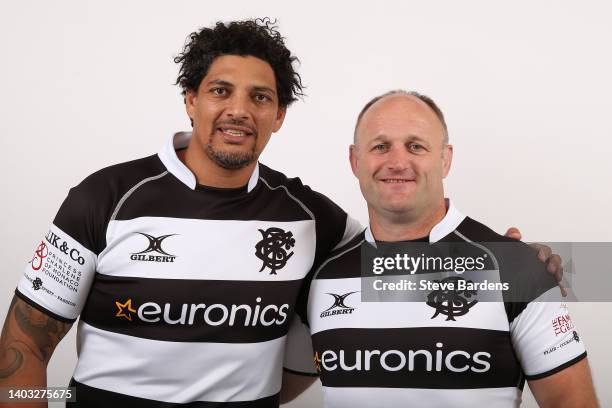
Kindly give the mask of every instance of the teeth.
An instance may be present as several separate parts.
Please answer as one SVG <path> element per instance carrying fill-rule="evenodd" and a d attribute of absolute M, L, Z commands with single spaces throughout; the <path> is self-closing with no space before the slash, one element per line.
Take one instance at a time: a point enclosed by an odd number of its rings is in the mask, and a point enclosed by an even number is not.
<path fill-rule="evenodd" d="M 237 130 L 229 129 L 222 129 L 224 133 L 226 133 L 235 136 L 244 136 L 245 134 L 245 132 Z"/>
<path fill-rule="evenodd" d="M 385 182 L 390 183 L 403 183 L 407 182 L 407 180 L 393 179 L 388 179 L 384 180 Z"/>

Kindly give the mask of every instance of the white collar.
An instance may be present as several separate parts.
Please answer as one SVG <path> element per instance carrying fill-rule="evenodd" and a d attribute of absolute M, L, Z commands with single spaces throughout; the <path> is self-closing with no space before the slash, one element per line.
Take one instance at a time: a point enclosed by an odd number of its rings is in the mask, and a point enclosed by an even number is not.
<path fill-rule="evenodd" d="M 178 157 L 176 153 L 176 149 L 181 149 L 187 147 L 192 136 L 192 132 L 176 132 L 162 148 L 158 154 L 159 158 L 170 173 L 171 173 L 183 183 L 191 189 L 194 190 L 198 184 L 195 176 L 189 169 Z M 251 192 L 257 184 L 259 177 L 259 163 L 257 163 L 247 185 L 247 192 Z"/>
<path fill-rule="evenodd" d="M 443 219 L 433 227 L 429 234 L 429 242 L 436 242 L 454 231 L 465 218 L 465 217 L 453 204 L 450 199 L 445 199 L 448 209 Z M 365 240 L 375 246 L 375 240 L 371 232 L 369 224 L 365 231 Z"/>

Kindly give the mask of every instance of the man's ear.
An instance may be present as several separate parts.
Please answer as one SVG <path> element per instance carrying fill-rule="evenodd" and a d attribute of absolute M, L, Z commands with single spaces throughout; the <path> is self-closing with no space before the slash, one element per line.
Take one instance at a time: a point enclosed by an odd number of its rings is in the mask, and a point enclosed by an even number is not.
<path fill-rule="evenodd" d="M 186 111 L 192 122 L 193 124 L 193 119 L 195 115 L 195 109 L 196 111 L 195 105 L 197 102 L 197 93 L 190 90 L 186 92 L 184 100 L 185 100 L 185 105 Z"/>
<path fill-rule="evenodd" d="M 443 155 L 443 176 L 445 179 L 450 171 L 450 170 L 452 162 L 453 152 L 453 146 L 449 144 L 448 144 L 444 146 Z"/>
<path fill-rule="evenodd" d="M 357 151 L 356 153 L 357 147 L 353 144 L 349 146 L 349 159 L 351 167 L 353 173 L 357 178 Z"/>
<path fill-rule="evenodd" d="M 285 107 L 279 107 L 273 128 L 273 132 L 277 132 L 281 127 L 283 123 L 286 113 L 287 108 Z"/>

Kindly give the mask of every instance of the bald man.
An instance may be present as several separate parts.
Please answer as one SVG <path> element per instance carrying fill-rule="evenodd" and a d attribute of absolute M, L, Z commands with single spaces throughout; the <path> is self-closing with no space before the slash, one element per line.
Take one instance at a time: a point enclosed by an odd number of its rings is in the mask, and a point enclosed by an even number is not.
<path fill-rule="evenodd" d="M 314 274 L 303 315 L 312 339 L 315 368 L 322 382 L 326 407 L 471 407 L 485 404 L 489 407 L 514 407 L 520 404 L 525 379 L 541 407 L 596 407 L 597 403 L 583 343 L 561 298 L 555 281 L 535 257 L 533 248 L 497 234 L 484 225 L 462 214 L 445 195 L 443 183 L 451 168 L 453 152 L 443 114 L 433 100 L 416 92 L 392 91 L 371 100 L 360 113 L 356 124 L 354 144 L 350 148 L 350 164 L 368 206 L 369 226 L 363 233 L 332 253 Z M 484 253 L 483 267 L 463 273 L 458 262 L 450 273 L 419 271 L 417 276 L 433 284 L 446 284 L 446 289 L 431 287 L 421 292 L 424 301 L 412 294 L 397 297 L 397 283 L 414 279 L 414 272 L 397 273 L 400 263 L 384 263 L 386 271 L 396 268 L 394 276 L 364 277 L 364 249 L 373 248 L 380 254 L 387 243 L 402 244 L 402 250 L 415 252 L 425 258 L 434 245 L 462 248 L 463 254 Z M 472 281 L 484 277 L 494 282 L 498 291 L 489 293 Z M 297 354 L 298 341 L 289 339 L 288 355 Z"/>

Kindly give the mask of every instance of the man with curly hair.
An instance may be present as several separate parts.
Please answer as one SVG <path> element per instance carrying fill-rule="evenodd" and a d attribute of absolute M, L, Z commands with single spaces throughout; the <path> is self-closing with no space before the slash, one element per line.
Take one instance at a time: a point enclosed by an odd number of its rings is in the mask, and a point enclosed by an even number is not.
<path fill-rule="evenodd" d="M 205 407 L 278 407 L 285 342 L 292 329 L 295 306 L 303 297 L 302 285 L 332 249 L 350 240 L 361 227 L 332 201 L 294 180 L 257 162 L 271 135 L 282 126 L 287 107 L 301 95 L 302 83 L 292 64 L 295 60 L 269 19 L 220 23 L 192 34 L 182 53 L 174 60 L 181 65 L 178 80 L 194 131 L 176 134 L 157 155 L 108 167 L 89 176 L 70 191 L 46 235 L 37 246 L 16 291 L 3 329 L 0 347 L 0 386 L 45 386 L 46 367 L 56 346 L 78 317 L 78 361 L 71 384 L 76 389 L 76 399 L 69 406 L 106 407 L 110 406 L 161 407 L 183 404 Z"/>
<path fill-rule="evenodd" d="M 295 60 L 269 18 L 217 24 L 191 34 L 182 53 L 174 60 L 181 65 L 178 80 L 193 130 L 176 134 L 158 154 L 96 171 L 71 190 L 46 234 L 37 247 L 18 286 L 3 331 L 0 352 L 0 386 L 45 386 L 47 364 L 55 347 L 78 317 L 79 358 L 70 384 L 76 389 L 76 400 L 68 406 L 168 406 L 173 405 L 275 407 L 279 405 L 284 349 L 302 284 L 313 265 L 318 265 L 326 254 L 361 230 L 359 225 L 329 199 L 294 180 L 257 162 L 272 134 L 280 129 L 288 106 L 301 95 L 302 83 L 292 64 Z"/>

